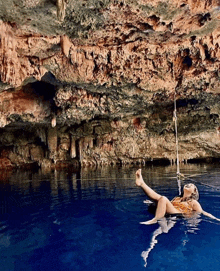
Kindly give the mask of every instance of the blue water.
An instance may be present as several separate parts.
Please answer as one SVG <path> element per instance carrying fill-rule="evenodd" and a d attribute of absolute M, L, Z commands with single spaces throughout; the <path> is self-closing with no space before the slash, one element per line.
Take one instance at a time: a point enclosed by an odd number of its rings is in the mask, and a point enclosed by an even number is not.
<path fill-rule="evenodd" d="M 90 271 L 97 270 L 104 271 L 175 270 L 211 270 L 220 268 L 220 222 L 201 216 L 190 218 L 172 217 L 165 220 L 170 227 L 167 233 L 161 225 L 157 224 L 149 226 L 138 224 L 152 218 L 153 214 L 148 211 L 148 204 L 143 203 L 147 198 L 139 187 L 135 187 L 134 178 L 137 167 L 124 167 L 122 168 L 107 168 L 82 170 L 78 172 L 71 171 L 53 172 L 32 172 L 28 171 L 4 172 L 0 174 L 0 271 L 36 271 L 40 270 L 67 271 L 71 270 Z M 205 210 L 220 218 L 220 168 L 215 165 L 183 165 L 180 170 L 185 174 L 189 174 L 198 187 L 200 194 L 200 203 Z M 146 167 L 142 169 L 143 176 L 147 184 L 157 191 L 171 199 L 178 194 L 178 185 L 175 176 L 175 167 L 169 166 L 167 167 Z"/>

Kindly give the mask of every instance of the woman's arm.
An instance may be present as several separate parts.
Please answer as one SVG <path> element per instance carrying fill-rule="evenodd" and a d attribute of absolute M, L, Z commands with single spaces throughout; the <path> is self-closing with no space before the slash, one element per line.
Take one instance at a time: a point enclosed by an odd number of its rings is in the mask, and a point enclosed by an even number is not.
<path fill-rule="evenodd" d="M 199 202 L 195 200 L 193 200 L 192 205 L 193 210 L 202 214 L 206 216 L 216 220 L 219 221 L 220 221 L 220 219 L 218 218 L 217 218 L 211 214 L 203 210 Z"/>
<path fill-rule="evenodd" d="M 211 214 L 203 210 L 203 213 L 202 214 L 209 217 L 218 221 L 220 221 L 220 219 L 218 218 L 217 218 Z"/>

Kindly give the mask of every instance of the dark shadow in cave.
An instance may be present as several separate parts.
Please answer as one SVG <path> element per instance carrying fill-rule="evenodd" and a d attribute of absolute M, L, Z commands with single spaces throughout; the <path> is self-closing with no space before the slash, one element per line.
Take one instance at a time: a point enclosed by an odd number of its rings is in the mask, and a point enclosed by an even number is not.
<path fill-rule="evenodd" d="M 77 139 L 75 144 L 77 145 L 75 145 L 76 149 L 76 157 L 75 157 L 79 162 L 81 160 L 80 153 L 80 145 L 79 141 L 81 140 Z"/>
<path fill-rule="evenodd" d="M 189 69 L 192 65 L 192 60 L 189 56 L 185 56 L 185 58 L 183 60 L 183 64 L 187 65 L 187 66 Z"/>
<path fill-rule="evenodd" d="M 169 166 L 170 164 L 170 160 L 166 158 L 160 158 L 156 159 L 145 161 L 146 166 L 147 165 L 162 166 Z"/>
<path fill-rule="evenodd" d="M 194 98 L 190 99 L 180 99 L 176 101 L 176 107 L 178 108 L 182 107 L 186 107 L 188 104 L 193 105 L 194 105 L 198 104 L 198 100 Z"/>
<path fill-rule="evenodd" d="M 56 90 L 54 85 L 40 81 L 38 81 L 33 83 L 32 82 L 31 87 L 32 87 L 35 94 L 44 98 L 45 101 L 50 101 L 52 102 L 55 95 Z"/>
<path fill-rule="evenodd" d="M 190 164 L 213 164 L 218 163 L 219 165 L 220 159 L 220 158 L 216 157 L 213 157 L 209 156 L 211 157 L 199 158 L 195 158 L 187 160 L 187 163 Z"/>
<path fill-rule="evenodd" d="M 51 108 L 52 112 L 56 112 L 57 107 L 56 107 L 54 99 L 56 93 L 56 89 L 58 85 L 61 85 L 61 83 L 59 83 L 53 75 L 52 73 L 48 72 L 42 77 L 42 81 L 37 81 L 33 83 L 31 83 L 31 87 L 32 87 L 34 93 L 38 96 L 42 97 L 44 101 L 49 101 L 51 105 Z"/>

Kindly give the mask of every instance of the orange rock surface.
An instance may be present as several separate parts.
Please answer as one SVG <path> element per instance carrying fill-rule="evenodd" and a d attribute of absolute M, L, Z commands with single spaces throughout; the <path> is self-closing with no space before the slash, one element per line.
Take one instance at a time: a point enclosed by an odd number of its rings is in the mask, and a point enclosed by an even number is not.
<path fill-rule="evenodd" d="M 143 0 L 133 0 L 79 1 L 62 1 L 32 0 L 26 0 L 10 6 L 3 3 L 0 13 L 0 125 L 4 131 L 0 141 L 0 147 L 3 153 L 6 145 L 9 150 L 6 158 L 15 164 L 36 161 L 41 165 L 52 165 L 61 161 L 78 161 L 85 165 L 101 163 L 124 163 L 150 161 L 154 159 L 162 159 L 175 160 L 175 139 L 173 118 L 174 100 L 177 100 L 178 122 L 181 161 L 198 158 L 220 157 L 219 121 L 220 111 L 219 105 L 220 81 L 220 0 L 147 1 Z M 16 142 L 15 130 L 20 126 L 25 127 L 25 138 L 20 144 Z M 24 145 L 30 155 L 24 155 L 11 147 Z M 10 135 L 10 141 L 5 138 Z"/>

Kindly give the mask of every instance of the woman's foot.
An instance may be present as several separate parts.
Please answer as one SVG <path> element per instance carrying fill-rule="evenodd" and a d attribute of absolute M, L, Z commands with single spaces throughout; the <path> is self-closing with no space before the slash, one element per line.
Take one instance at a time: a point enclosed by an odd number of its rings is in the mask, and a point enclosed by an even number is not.
<path fill-rule="evenodd" d="M 139 186 L 140 186 L 144 183 L 141 172 L 141 169 L 140 169 L 136 171 L 136 185 Z"/>
<path fill-rule="evenodd" d="M 157 223 L 158 220 L 155 218 L 152 219 L 144 222 L 140 222 L 140 224 L 150 225 L 153 224 Z"/>

